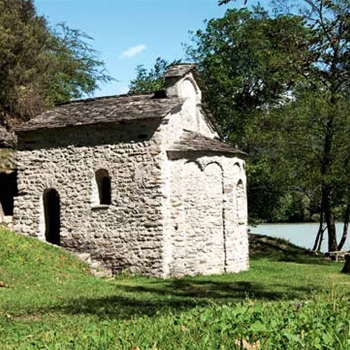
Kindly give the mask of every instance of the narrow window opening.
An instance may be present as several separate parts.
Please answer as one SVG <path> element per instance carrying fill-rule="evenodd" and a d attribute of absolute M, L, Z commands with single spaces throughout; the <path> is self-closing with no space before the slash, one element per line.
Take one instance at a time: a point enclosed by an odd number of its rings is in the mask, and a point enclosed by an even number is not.
<path fill-rule="evenodd" d="M 101 169 L 96 172 L 95 176 L 98 192 L 99 204 L 102 205 L 110 205 L 111 203 L 111 180 L 107 170 Z"/>

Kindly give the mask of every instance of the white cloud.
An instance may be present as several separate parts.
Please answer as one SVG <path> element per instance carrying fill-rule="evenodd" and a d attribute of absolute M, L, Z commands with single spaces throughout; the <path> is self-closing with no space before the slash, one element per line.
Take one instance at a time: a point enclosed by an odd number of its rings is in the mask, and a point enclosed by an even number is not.
<path fill-rule="evenodd" d="M 146 45 L 138 45 L 129 48 L 121 53 L 119 57 L 121 59 L 129 58 L 133 57 L 138 54 L 145 50 L 146 49 Z"/>

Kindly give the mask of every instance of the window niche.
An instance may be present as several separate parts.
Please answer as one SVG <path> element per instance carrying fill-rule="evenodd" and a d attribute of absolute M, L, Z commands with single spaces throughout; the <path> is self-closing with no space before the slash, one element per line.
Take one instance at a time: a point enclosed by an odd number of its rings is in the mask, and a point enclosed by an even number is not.
<path fill-rule="evenodd" d="M 246 194 L 244 185 L 242 180 L 240 179 L 237 184 L 236 187 L 236 209 L 237 217 L 239 224 L 245 223 L 246 217 Z"/>
<path fill-rule="evenodd" d="M 111 179 L 107 170 L 103 169 L 100 169 L 95 172 L 95 176 L 93 182 L 94 184 L 93 189 L 92 208 L 108 208 L 111 203 Z"/>

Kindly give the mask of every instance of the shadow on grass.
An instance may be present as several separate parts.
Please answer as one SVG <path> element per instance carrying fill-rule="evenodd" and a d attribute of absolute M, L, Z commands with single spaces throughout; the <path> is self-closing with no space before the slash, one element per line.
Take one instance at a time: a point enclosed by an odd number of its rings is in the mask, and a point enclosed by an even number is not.
<path fill-rule="evenodd" d="M 159 279 L 135 278 L 116 280 L 109 295 L 98 296 L 98 290 L 95 297 L 82 297 L 64 301 L 43 311 L 56 312 L 70 315 L 79 314 L 96 316 L 100 319 L 118 319 L 123 320 L 141 316 L 152 316 L 159 313 L 176 313 L 199 306 L 206 306 L 216 304 L 241 302 L 248 298 L 258 300 L 274 301 L 279 300 L 290 300 L 304 298 L 310 295 L 311 290 L 316 291 L 321 290 L 321 284 L 314 285 L 311 281 L 300 281 L 296 283 L 291 283 L 288 272 L 275 270 L 279 263 L 272 265 L 273 271 L 264 271 L 263 267 L 257 270 L 256 275 L 249 277 L 245 274 L 232 276 L 228 275 L 220 276 L 199 276 L 194 278 L 186 277 L 179 279 L 169 279 L 163 280 Z M 250 240 L 251 256 L 253 260 L 257 259 L 261 254 L 264 259 L 310 264 L 321 264 L 326 263 L 318 257 L 312 257 L 303 249 L 295 246 L 284 240 L 275 240 L 267 236 L 251 235 Z M 246 280 L 250 278 L 256 281 Z"/>
<path fill-rule="evenodd" d="M 74 299 L 57 306 L 41 311 L 60 312 L 71 315 L 78 314 L 92 315 L 96 316 L 100 319 L 130 319 L 136 316 L 152 316 L 159 313 L 170 312 L 173 314 L 184 310 L 188 310 L 197 306 L 205 306 L 230 302 L 235 303 L 251 298 L 271 301 L 283 299 L 285 300 L 299 298 L 311 291 L 307 286 L 290 289 L 288 284 L 275 286 L 277 291 L 273 291 L 271 285 L 268 287 L 258 283 L 246 282 L 241 281 L 229 282 L 183 278 L 185 279 L 165 280 L 151 280 L 147 282 L 140 282 L 140 284 L 116 285 L 115 295 L 106 297 L 94 298 L 82 298 Z"/>

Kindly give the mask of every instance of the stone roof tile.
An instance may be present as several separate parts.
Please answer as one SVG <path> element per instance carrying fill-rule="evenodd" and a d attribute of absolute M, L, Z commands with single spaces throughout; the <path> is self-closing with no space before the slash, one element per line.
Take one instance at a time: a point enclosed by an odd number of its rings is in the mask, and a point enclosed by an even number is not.
<path fill-rule="evenodd" d="M 169 67 L 167 71 L 163 76 L 165 78 L 173 78 L 182 77 L 186 75 L 188 73 L 193 70 L 196 70 L 196 65 L 192 64 L 177 64 Z"/>
<path fill-rule="evenodd" d="M 187 152 L 190 151 L 207 151 L 222 153 L 229 153 L 234 154 L 247 155 L 245 153 L 226 144 L 218 140 L 207 137 L 199 133 L 192 131 L 184 130 L 179 140 L 174 143 L 168 150 L 169 151 Z"/>
<path fill-rule="evenodd" d="M 163 118 L 174 110 L 180 108 L 185 100 L 174 97 L 172 98 L 154 98 L 154 94 L 144 94 L 142 95 L 123 95 L 103 97 L 74 101 L 60 105 L 35 117 L 25 124 L 18 127 L 15 130 L 20 132 L 41 129 L 47 129 L 60 128 L 68 126 L 114 123 L 122 121 L 129 121 L 141 119 L 159 118 Z"/>

